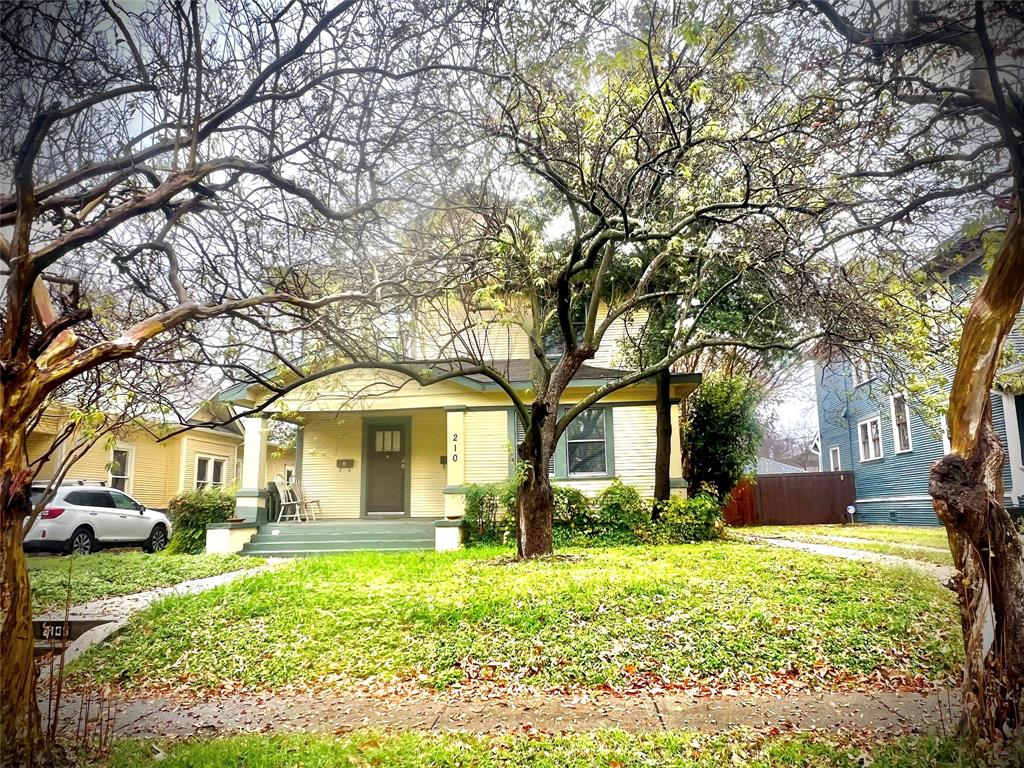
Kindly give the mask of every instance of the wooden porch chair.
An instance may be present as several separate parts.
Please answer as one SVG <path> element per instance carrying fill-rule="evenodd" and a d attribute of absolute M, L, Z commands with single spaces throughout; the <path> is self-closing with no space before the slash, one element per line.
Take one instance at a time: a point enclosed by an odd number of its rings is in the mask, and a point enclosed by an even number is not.
<path fill-rule="evenodd" d="M 305 517 L 307 521 L 316 522 L 316 518 L 317 514 L 322 515 L 322 507 L 319 499 L 310 499 L 305 496 L 299 483 L 294 481 L 290 487 L 292 491 L 293 496 L 298 502 L 301 512 Z M 314 505 L 317 510 L 314 512 Z"/>
<path fill-rule="evenodd" d="M 272 482 L 280 501 L 278 517 L 276 522 L 302 522 L 300 502 L 291 489 L 281 476 L 277 475 Z"/>

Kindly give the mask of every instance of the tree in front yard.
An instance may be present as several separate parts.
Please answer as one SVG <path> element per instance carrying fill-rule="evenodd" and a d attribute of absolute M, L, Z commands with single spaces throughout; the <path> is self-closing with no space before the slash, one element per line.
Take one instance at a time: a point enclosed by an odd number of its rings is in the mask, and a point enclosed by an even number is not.
<path fill-rule="evenodd" d="M 651 4 L 611 6 L 596 17 L 585 14 L 588 37 L 569 44 L 551 34 L 522 49 L 517 76 L 496 87 L 500 116 L 490 128 L 509 156 L 514 185 L 506 185 L 503 197 L 509 213 L 495 216 L 491 273 L 499 288 L 528 298 L 534 384 L 528 400 L 512 395 L 525 437 L 516 450 L 523 469 L 517 508 L 517 549 L 522 558 L 551 553 L 552 494 L 548 466 L 560 436 L 580 413 L 615 390 L 662 373 L 680 359 L 716 348 L 768 350 L 796 349 L 815 337 L 861 337 L 867 316 L 858 310 L 872 285 L 833 279 L 841 268 L 836 256 L 819 237 L 823 223 L 842 210 L 849 191 L 829 164 L 832 147 L 852 142 L 859 129 L 792 59 L 775 55 L 786 47 L 782 35 L 754 12 L 742 13 L 727 3 L 704 3 L 689 15 Z M 558 403 L 573 376 L 593 355 L 614 323 L 624 318 L 665 316 L 664 308 L 672 307 L 658 344 L 661 353 L 633 365 L 629 373 L 562 410 Z M 795 320 L 782 332 L 764 332 L 771 325 L 752 312 L 748 321 L 722 325 L 721 317 L 740 296 L 753 300 L 764 319 L 779 313 Z"/>
<path fill-rule="evenodd" d="M 5 766 L 46 763 L 35 691 L 29 587 L 22 550 L 23 520 L 34 518 L 28 491 L 39 463 L 27 463 L 27 434 L 51 400 L 88 397 L 88 388 L 119 390 L 115 406 L 137 396 L 133 382 L 177 381 L 198 392 L 211 366 L 226 374 L 250 371 L 255 360 L 280 354 L 322 308 L 378 302 L 407 283 L 411 261 L 393 251 L 378 261 L 376 246 L 392 237 L 388 227 L 409 217 L 425 187 L 438 199 L 440 178 L 458 164 L 443 151 L 456 143 L 450 99 L 457 99 L 467 50 L 459 23 L 473 15 L 447 3 L 362 7 L 348 0 L 325 10 L 319 3 L 224 3 L 216 14 L 205 4 L 155 1 L 126 10 L 113 3 L 6 2 L 2 27 L 3 163 L 12 188 L 0 197 L 0 245 L 5 283 L 0 353 L 0 615 L 0 755 Z"/>
<path fill-rule="evenodd" d="M 995 223 L 1002 234 L 986 276 L 964 320 L 948 412 L 951 453 L 933 466 L 930 489 L 936 513 L 946 528 L 955 564 L 966 660 L 963 689 L 965 729 L 980 742 L 997 743 L 1020 734 L 1024 721 L 1024 548 L 1005 506 L 1001 472 L 1005 454 L 992 425 L 990 395 L 1004 345 L 1024 301 L 1024 225 L 1021 221 L 1024 180 L 1024 76 L 1019 49 L 1024 27 L 1019 7 L 1013 3 L 867 2 L 848 4 L 813 0 L 805 5 L 819 26 L 805 28 L 811 56 L 833 77 L 833 87 L 843 87 L 849 107 L 860 111 L 866 128 L 873 123 L 884 127 L 848 153 L 849 175 L 870 180 L 869 193 L 854 209 L 858 211 L 852 235 L 874 238 L 874 248 L 928 247 L 928 238 L 948 239 L 966 218 Z"/>
<path fill-rule="evenodd" d="M 763 392 L 762 388 L 750 378 L 716 373 L 706 378 L 700 387 L 688 401 L 682 428 L 682 450 L 684 473 L 692 493 L 697 493 L 709 487 L 721 503 L 756 461 L 762 435 L 757 413 Z"/>

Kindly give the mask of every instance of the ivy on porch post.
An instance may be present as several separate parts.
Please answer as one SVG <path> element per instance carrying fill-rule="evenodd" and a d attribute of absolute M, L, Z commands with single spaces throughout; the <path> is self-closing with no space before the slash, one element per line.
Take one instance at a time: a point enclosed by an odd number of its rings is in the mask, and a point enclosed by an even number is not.
<path fill-rule="evenodd" d="M 465 423 L 465 406 L 446 406 L 446 454 L 447 482 L 444 492 L 444 513 L 447 518 L 463 517 L 465 509 L 465 437 L 464 433 Z"/>
<path fill-rule="evenodd" d="M 260 525 L 267 522 L 266 505 L 266 468 L 267 446 L 267 423 L 263 417 L 247 417 L 242 419 L 244 430 L 244 449 L 241 484 L 236 496 L 236 515 L 250 522 Z"/>

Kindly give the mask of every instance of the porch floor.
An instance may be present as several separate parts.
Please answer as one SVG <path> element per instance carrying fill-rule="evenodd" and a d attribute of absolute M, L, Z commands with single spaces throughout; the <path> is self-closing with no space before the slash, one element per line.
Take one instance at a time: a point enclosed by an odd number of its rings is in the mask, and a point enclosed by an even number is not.
<path fill-rule="evenodd" d="M 269 523 L 260 527 L 256 535 L 243 547 L 242 554 L 269 557 L 292 557 L 355 551 L 402 551 L 434 549 L 434 518 L 401 518 L 397 519 L 369 519 L 335 520 L 301 523 Z"/>

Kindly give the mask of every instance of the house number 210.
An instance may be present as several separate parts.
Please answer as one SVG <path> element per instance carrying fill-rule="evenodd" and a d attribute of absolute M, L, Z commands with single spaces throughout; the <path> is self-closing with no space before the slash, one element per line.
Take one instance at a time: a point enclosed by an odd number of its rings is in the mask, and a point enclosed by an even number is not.
<path fill-rule="evenodd" d="M 459 437 L 458 433 L 453 433 L 452 436 L 451 457 L 451 461 L 454 463 L 458 461 L 458 441 Z"/>

